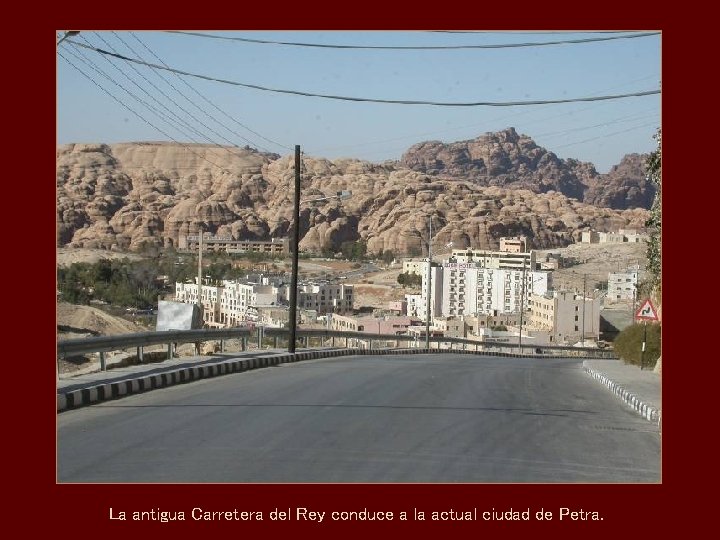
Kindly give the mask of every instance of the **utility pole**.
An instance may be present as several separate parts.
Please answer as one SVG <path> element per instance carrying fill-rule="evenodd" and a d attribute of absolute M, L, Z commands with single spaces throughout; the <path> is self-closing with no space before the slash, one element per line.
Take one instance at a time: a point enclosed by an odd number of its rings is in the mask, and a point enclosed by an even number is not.
<path fill-rule="evenodd" d="M 292 251 L 293 251 L 289 314 L 289 336 L 288 353 L 295 354 L 296 344 L 297 298 L 298 277 L 299 251 L 299 219 L 300 197 L 300 170 L 301 166 L 300 153 L 300 145 L 295 145 L 295 180 L 294 201 Z"/>
<path fill-rule="evenodd" d="M 430 345 L 430 333 L 431 289 L 431 265 L 432 261 L 431 252 L 432 226 L 432 215 L 429 218 L 429 223 L 428 252 L 427 282 L 426 316 L 426 347 L 429 351 Z"/>
<path fill-rule="evenodd" d="M 526 279 L 526 260 L 523 256 L 523 268 L 521 290 L 521 296 L 520 319 L 519 347 L 520 354 L 522 354 L 522 336 L 523 326 L 524 304 L 525 295 Z"/>
<path fill-rule="evenodd" d="M 586 282 L 587 274 L 583 274 L 583 293 L 582 326 L 582 331 L 581 346 L 584 347 L 585 335 L 585 319 L 586 297 Z"/>
<path fill-rule="evenodd" d="M 199 229 L 198 260 L 198 293 L 197 304 L 201 311 L 201 317 L 204 321 L 204 316 L 202 300 L 202 264 L 203 242 L 203 233 L 202 226 L 200 226 Z"/>

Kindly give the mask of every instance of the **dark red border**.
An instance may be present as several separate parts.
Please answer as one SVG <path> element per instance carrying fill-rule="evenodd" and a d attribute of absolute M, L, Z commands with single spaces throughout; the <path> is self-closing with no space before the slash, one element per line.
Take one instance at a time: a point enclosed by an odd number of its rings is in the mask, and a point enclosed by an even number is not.
<path fill-rule="evenodd" d="M 17 167 L 5 179 L 8 245 L 16 235 L 30 238 L 12 253 L 12 278 L 5 286 L 16 292 L 7 306 L 5 361 L 6 371 L 6 431 L 3 444 L 18 456 L 6 463 L 11 507 L 3 511 L 5 524 L 29 531 L 44 524 L 53 535 L 96 535 L 105 538 L 125 537 L 128 533 L 296 533 L 324 537 L 337 534 L 386 532 L 435 533 L 524 534 L 532 532 L 600 537 L 655 537 L 679 520 L 687 532 L 709 521 L 711 514 L 697 514 L 695 487 L 706 478 L 697 465 L 707 463 L 708 473 L 715 458 L 709 449 L 695 443 L 713 420 L 707 412 L 690 412 L 695 393 L 700 391 L 692 355 L 703 355 L 705 368 L 712 358 L 678 335 L 679 315 L 690 308 L 675 287 L 683 264 L 673 257 L 676 245 L 686 244 L 685 233 L 704 232 L 713 236 L 712 229 L 696 230 L 691 224 L 700 218 L 682 202 L 690 181 L 701 178 L 688 170 L 705 154 L 696 147 L 712 133 L 682 130 L 682 118 L 700 82 L 686 66 L 701 53 L 694 25 L 683 31 L 682 13 L 665 11 L 661 4 L 623 2 L 583 5 L 573 2 L 525 5 L 498 3 L 435 4 L 375 2 L 294 4 L 274 8 L 262 3 L 216 3 L 211 7 L 128 2 L 106 6 L 83 1 L 36 9 L 30 17 L 6 30 L 6 88 L 23 96 L 20 100 L 6 98 L 7 160 Z M 50 303 L 55 294 L 54 190 L 51 186 L 55 167 L 55 30 L 73 28 L 172 28 L 324 29 L 538 29 L 663 29 L 664 216 L 668 226 L 664 234 L 664 398 L 663 483 L 654 485 L 55 485 L 54 391 L 55 319 Z M 558 509 L 563 506 L 600 511 L 605 521 L 507 523 L 499 522 L 453 523 L 411 522 L 305 525 L 294 523 L 133 523 L 108 520 L 109 508 L 130 510 L 157 508 L 173 510 L 194 508 L 244 508 L 258 510 L 303 506 L 325 510 L 367 507 L 384 510 L 470 508 Z"/>

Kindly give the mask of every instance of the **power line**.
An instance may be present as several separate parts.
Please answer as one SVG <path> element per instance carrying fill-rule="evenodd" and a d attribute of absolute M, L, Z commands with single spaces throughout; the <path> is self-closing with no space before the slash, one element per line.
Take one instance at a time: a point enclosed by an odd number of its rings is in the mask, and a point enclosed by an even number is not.
<path fill-rule="evenodd" d="M 599 136 L 584 140 L 566 144 L 557 146 L 553 148 L 562 148 L 579 144 L 581 144 L 608 137 L 647 127 L 657 125 L 657 122 L 651 122 L 623 130 Z"/>
<path fill-rule="evenodd" d="M 69 60 L 60 51 L 56 51 L 58 55 L 86 78 L 123 107 L 139 118 L 141 120 L 171 140 L 180 145 L 193 154 L 221 170 L 230 174 L 234 174 L 232 172 L 217 164 L 198 153 L 194 151 L 188 146 L 175 139 L 163 130 L 152 123 L 123 102 L 107 90 L 90 76 L 86 74 L 83 70 L 78 67 Z"/>
<path fill-rule="evenodd" d="M 196 117 L 180 105 L 148 79 L 132 64 L 128 64 L 138 75 L 162 95 L 183 112 L 194 120 L 229 144 L 233 147 L 238 147 L 235 143 L 224 137 Z M 212 144 L 218 144 L 193 126 L 188 122 L 172 111 L 168 107 L 153 96 L 125 74 L 139 88 L 192 131 Z M 115 52 L 118 52 L 101 35 L 95 32 L 96 36 Z M 222 149 L 234 156 L 236 155 L 229 148 L 218 145 Z"/>
<path fill-rule="evenodd" d="M 508 102 L 491 102 L 487 101 L 473 102 L 442 102 L 411 100 L 393 100 L 320 94 L 291 90 L 270 88 L 258 85 L 233 81 L 197 74 L 146 62 L 75 42 L 69 41 L 79 46 L 91 49 L 102 54 L 119 58 L 134 63 L 206 80 L 264 91 L 311 97 L 357 102 L 364 102 L 409 105 L 422 105 L 452 107 L 488 106 L 500 107 L 538 105 L 581 102 L 602 101 L 659 94 L 661 90 L 650 90 L 625 94 L 549 100 L 539 100 Z"/>
<path fill-rule="evenodd" d="M 182 77 L 176 73 L 172 74 L 202 99 L 223 115 L 234 122 L 241 127 L 268 142 L 284 149 L 292 150 L 292 147 L 284 145 L 265 137 L 237 120 L 208 99 L 191 85 Z M 241 135 L 218 120 L 209 113 L 200 107 L 163 77 L 155 69 L 155 73 L 164 80 L 187 100 L 213 120 L 230 132 L 242 139 L 247 140 Z M 133 32 L 130 32 L 134 39 L 140 43 L 149 53 L 165 67 L 170 67 Z M 264 150 L 269 151 L 269 150 L 258 145 L 255 145 Z"/>
<path fill-rule="evenodd" d="M 266 44 L 301 47 L 337 49 L 392 50 L 447 50 L 470 49 L 491 49 L 533 47 L 568 44 L 577 44 L 624 39 L 631 39 L 659 35 L 661 32 L 645 32 L 628 35 L 553 41 L 543 42 L 533 42 L 498 44 L 470 45 L 418 46 L 383 46 L 361 45 L 325 44 L 301 42 L 290 42 L 215 35 L 197 32 L 177 31 L 165 31 L 169 33 L 214 39 L 259 44 Z"/>
<path fill-rule="evenodd" d="M 428 132 L 405 135 L 387 139 L 378 140 L 355 144 L 330 147 L 326 147 L 318 149 L 312 148 L 313 153 L 355 148 L 363 146 L 368 146 L 390 142 L 421 137 L 462 130 L 505 120 L 528 114 L 528 111 L 520 111 L 515 113 L 487 120 L 481 123 L 476 123 Z M 571 115 L 592 109 L 595 104 L 589 106 L 554 115 L 527 121 L 524 125 L 532 124 L 563 116 Z M 602 92 L 612 90 L 651 78 L 656 78 L 656 75 L 651 75 L 632 80 L 622 84 L 599 91 Z M 394 148 L 404 149 L 405 147 L 394 146 Z M 548 107 L 549 109 L 558 105 L 552 105 Z M 603 102 L 598 105 L 606 104 L 610 102 Z M 388 151 L 387 146 L 382 151 Z"/>
<path fill-rule="evenodd" d="M 158 117 L 162 121 L 176 130 L 192 141 L 199 144 L 199 141 L 186 131 L 182 126 L 183 122 L 192 131 L 201 135 L 201 134 L 186 122 L 180 118 L 151 95 L 135 81 L 113 63 L 107 58 L 105 58 L 113 67 L 126 77 L 142 91 L 158 103 L 179 120 L 176 120 L 168 116 L 156 107 L 139 97 L 124 86 L 116 81 L 109 75 L 83 54 L 79 56 L 72 51 L 68 49 L 67 52 L 113 84 L 122 90 L 132 98 Z"/>

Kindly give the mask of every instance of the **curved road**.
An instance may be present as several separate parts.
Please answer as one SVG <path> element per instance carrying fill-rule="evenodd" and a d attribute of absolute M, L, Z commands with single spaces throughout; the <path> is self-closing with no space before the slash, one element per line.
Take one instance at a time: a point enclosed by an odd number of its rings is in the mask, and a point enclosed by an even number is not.
<path fill-rule="evenodd" d="M 580 359 L 516 359 L 444 354 L 440 355 L 356 356 L 300 362 L 210 379 L 154 391 L 59 414 L 57 422 L 58 482 L 492 482 L 660 482 L 660 437 L 657 427 L 626 409 L 617 398 L 583 372 Z"/>

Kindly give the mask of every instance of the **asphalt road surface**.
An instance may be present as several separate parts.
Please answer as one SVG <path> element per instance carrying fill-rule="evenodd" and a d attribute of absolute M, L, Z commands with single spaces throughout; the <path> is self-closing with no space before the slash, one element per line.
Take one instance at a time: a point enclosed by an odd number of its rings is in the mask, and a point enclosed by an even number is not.
<path fill-rule="evenodd" d="M 180 482 L 330 483 L 456 482 L 652 483 L 660 481 L 660 435 L 656 426 L 631 412 L 611 393 L 584 373 L 579 359 L 515 359 L 443 354 L 439 355 L 357 356 L 307 361 L 210 379 L 158 390 L 59 414 L 57 422 L 58 482 Z"/>

